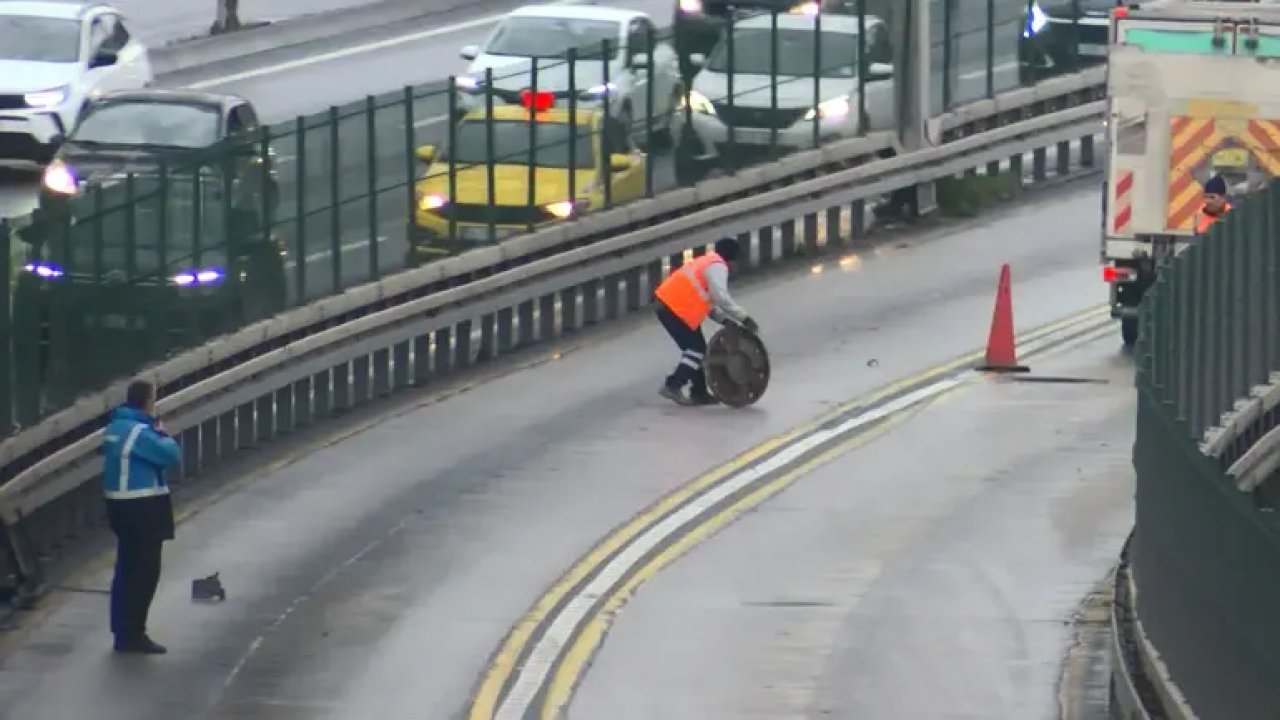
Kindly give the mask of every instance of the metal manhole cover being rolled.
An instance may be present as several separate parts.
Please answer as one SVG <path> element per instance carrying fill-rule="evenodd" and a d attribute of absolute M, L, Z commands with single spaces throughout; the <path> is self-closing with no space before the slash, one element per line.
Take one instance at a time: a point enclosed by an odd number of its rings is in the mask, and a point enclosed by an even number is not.
<path fill-rule="evenodd" d="M 766 348 L 758 336 L 734 325 L 726 325 L 716 332 L 709 341 L 705 362 L 705 369 L 708 388 L 712 395 L 726 405 L 737 408 L 751 405 L 758 401 L 766 391 L 770 377 L 770 364 Z"/>

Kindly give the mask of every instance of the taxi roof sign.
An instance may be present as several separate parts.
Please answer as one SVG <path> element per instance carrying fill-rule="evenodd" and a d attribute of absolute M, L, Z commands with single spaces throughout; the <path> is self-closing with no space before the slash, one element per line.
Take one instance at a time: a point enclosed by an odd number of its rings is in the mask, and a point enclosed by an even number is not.
<path fill-rule="evenodd" d="M 534 92 L 530 90 L 523 90 L 520 95 L 520 102 L 523 107 L 533 112 L 544 112 L 551 109 L 555 104 L 555 97 L 553 92 L 547 91 Z"/>

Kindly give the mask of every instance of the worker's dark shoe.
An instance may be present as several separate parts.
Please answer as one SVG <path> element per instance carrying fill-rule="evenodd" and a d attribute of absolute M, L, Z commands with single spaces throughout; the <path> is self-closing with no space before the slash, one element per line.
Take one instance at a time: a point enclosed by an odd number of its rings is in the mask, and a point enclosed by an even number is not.
<path fill-rule="evenodd" d="M 144 636 L 140 638 L 130 639 L 125 639 L 117 638 L 114 647 L 115 652 L 129 654 L 145 654 L 158 655 L 167 653 L 167 648 L 155 642 L 148 637 Z"/>
<path fill-rule="evenodd" d="M 715 405 L 719 404 L 719 400 L 709 393 L 691 393 L 690 400 L 691 404 L 696 406 Z"/>
<path fill-rule="evenodd" d="M 661 396 L 683 406 L 688 406 L 693 404 L 691 400 L 684 395 L 681 389 L 672 387 L 664 383 L 659 392 Z"/>

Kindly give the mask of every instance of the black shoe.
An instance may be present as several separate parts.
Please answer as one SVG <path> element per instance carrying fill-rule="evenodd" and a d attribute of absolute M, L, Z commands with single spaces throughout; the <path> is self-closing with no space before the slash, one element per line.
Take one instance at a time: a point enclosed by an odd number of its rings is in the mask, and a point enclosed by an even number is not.
<path fill-rule="evenodd" d="M 691 403 L 696 406 L 716 405 L 720 403 L 720 401 L 709 393 L 692 393 L 690 397 Z"/>
<path fill-rule="evenodd" d="M 659 394 L 663 397 L 668 399 L 680 405 L 688 406 L 693 404 L 691 400 L 685 396 L 680 388 L 674 388 L 665 384 L 659 389 Z"/>
<path fill-rule="evenodd" d="M 167 653 L 167 648 L 155 642 L 145 635 L 140 638 L 127 640 L 117 639 L 114 645 L 115 652 L 129 654 L 143 654 L 158 655 Z"/>

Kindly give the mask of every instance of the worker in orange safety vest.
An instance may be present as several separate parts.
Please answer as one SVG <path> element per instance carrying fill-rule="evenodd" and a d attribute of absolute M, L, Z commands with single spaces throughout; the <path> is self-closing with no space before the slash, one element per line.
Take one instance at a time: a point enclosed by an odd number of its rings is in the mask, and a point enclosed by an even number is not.
<path fill-rule="evenodd" d="M 707 389 L 703 362 L 708 345 L 700 327 L 707 317 L 723 324 L 727 317 L 741 323 L 754 333 L 758 328 L 756 323 L 728 293 L 729 264 L 738 257 L 739 245 L 735 239 L 722 239 L 715 244 L 714 251 L 694 258 L 673 271 L 655 290 L 658 319 L 681 351 L 681 358 L 675 369 L 667 378 L 659 392 L 663 397 L 682 405 L 708 405 L 716 402 Z M 682 394 L 685 384 L 692 384 L 689 397 Z"/>
<path fill-rule="evenodd" d="M 1219 175 L 1214 175 L 1205 185 L 1203 189 L 1203 206 L 1197 215 L 1196 234 L 1203 235 L 1207 233 L 1214 223 L 1231 210 L 1233 206 L 1226 200 L 1227 190 L 1225 180 Z"/>

